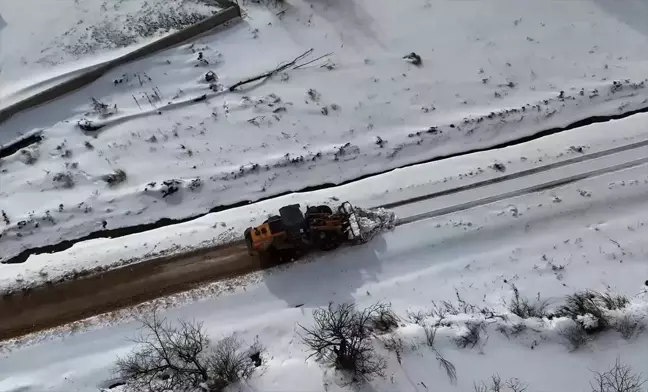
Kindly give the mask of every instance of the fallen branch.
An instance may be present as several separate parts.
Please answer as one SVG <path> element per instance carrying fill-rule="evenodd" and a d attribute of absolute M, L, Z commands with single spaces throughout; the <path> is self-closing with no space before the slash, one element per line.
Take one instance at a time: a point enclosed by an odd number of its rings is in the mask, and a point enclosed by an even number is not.
<path fill-rule="evenodd" d="M 315 59 L 300 65 L 293 67 L 293 70 L 295 70 L 310 64 L 319 60 L 325 57 L 327 57 L 333 54 L 333 52 L 330 52 L 326 54 Z"/>
<path fill-rule="evenodd" d="M 279 66 L 273 70 L 257 76 L 238 82 L 228 88 L 229 91 L 233 91 L 237 88 L 243 85 L 254 82 L 259 80 L 268 78 L 273 76 L 280 72 L 293 66 L 300 60 L 309 55 L 313 52 L 313 48 L 310 49 L 294 59 L 290 62 Z"/>

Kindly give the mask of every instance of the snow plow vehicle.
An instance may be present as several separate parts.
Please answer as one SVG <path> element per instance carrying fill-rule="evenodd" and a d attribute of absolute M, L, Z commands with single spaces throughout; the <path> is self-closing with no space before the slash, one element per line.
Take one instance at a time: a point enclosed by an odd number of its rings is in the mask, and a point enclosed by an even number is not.
<path fill-rule="evenodd" d="M 307 207 L 305 214 L 301 211 L 299 204 L 287 205 L 279 209 L 279 215 L 272 215 L 260 225 L 246 229 L 244 233 L 244 238 L 249 254 L 259 256 L 262 260 L 277 263 L 290 261 L 312 250 L 331 251 L 343 244 L 356 244 L 365 242 L 359 223 L 358 217 L 349 202 L 344 202 L 335 211 L 327 205 L 311 206 Z"/>

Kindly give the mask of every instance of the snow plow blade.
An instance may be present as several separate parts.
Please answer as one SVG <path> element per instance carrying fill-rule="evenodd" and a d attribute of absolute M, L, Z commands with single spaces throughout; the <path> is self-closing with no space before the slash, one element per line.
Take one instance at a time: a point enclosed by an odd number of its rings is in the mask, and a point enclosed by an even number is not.
<path fill-rule="evenodd" d="M 367 242 L 368 239 L 365 236 L 361 227 L 361 223 L 359 218 L 355 210 L 350 202 L 346 201 L 340 205 L 338 209 L 339 213 L 346 217 L 348 228 L 347 230 L 349 242 L 352 244 L 359 244 Z"/>

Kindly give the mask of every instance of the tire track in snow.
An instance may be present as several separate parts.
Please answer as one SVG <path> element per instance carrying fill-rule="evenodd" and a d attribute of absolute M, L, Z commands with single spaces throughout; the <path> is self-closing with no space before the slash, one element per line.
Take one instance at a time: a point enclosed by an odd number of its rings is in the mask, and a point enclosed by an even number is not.
<path fill-rule="evenodd" d="M 149 260 L 113 269 L 97 274 L 56 284 L 40 286 L 5 295 L 0 302 L 0 312 L 3 316 L 3 321 L 0 325 L 0 341 L 72 322 L 103 313 L 134 306 L 147 301 L 192 289 L 201 284 L 239 276 L 272 267 L 261 263 L 258 258 L 249 255 L 242 240 L 232 243 Z M 452 213 L 522 195 L 546 190 L 607 173 L 648 164 L 648 140 L 587 155 L 529 170 L 504 176 L 505 180 L 495 179 L 476 183 L 377 207 L 389 207 L 397 209 L 418 204 L 423 205 L 450 195 L 450 203 L 444 207 L 433 209 L 423 213 L 413 213 L 397 221 L 397 226 Z M 540 175 L 551 175 L 555 170 L 559 174 L 574 166 L 577 172 L 567 176 L 554 175 L 550 181 L 537 181 L 529 186 L 522 181 Z M 461 194 L 469 195 L 474 191 L 484 192 L 489 186 L 494 188 L 492 195 L 460 203 Z M 501 191 L 502 186 L 519 184 L 516 190 Z"/>
<path fill-rule="evenodd" d="M 648 147 L 648 140 L 644 140 L 610 149 L 588 154 L 549 164 L 540 166 L 514 173 L 487 180 L 476 182 L 458 187 L 452 188 L 429 194 L 406 199 L 397 202 L 389 203 L 375 207 L 390 209 L 458 193 L 485 187 L 512 180 L 518 179 L 568 166 L 610 156 L 616 154 L 644 147 Z M 643 158 L 629 162 L 611 166 L 585 173 L 564 178 L 556 181 L 556 183 L 563 180 L 565 184 L 613 171 L 621 170 L 625 168 L 639 165 L 645 163 Z M 554 181 L 551 181 L 544 184 L 540 184 L 536 187 L 530 187 L 528 191 L 524 192 L 520 189 L 521 194 L 539 191 L 543 189 L 542 185 L 547 189 L 558 186 L 563 184 L 552 185 Z M 499 200 L 503 198 L 509 198 L 517 196 L 516 195 L 506 197 L 502 196 Z M 439 213 L 440 216 L 445 213 Z M 626 167 L 623 165 L 631 165 Z"/>
<path fill-rule="evenodd" d="M 397 220 L 396 226 L 404 225 L 422 220 L 449 214 L 493 203 L 504 200 L 521 196 L 526 194 L 539 192 L 550 189 L 555 188 L 585 179 L 646 164 L 648 164 L 648 157 L 642 158 L 612 166 L 566 177 L 524 188 L 517 190 L 483 198 L 476 200 L 423 213 L 417 214 Z"/>

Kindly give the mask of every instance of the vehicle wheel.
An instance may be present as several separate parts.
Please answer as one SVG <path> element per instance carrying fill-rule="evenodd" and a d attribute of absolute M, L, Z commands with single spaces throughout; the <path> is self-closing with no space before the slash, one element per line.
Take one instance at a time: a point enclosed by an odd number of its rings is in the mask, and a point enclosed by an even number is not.
<path fill-rule="evenodd" d="M 281 255 L 279 250 L 274 247 L 270 247 L 265 251 L 259 253 L 258 255 L 260 263 L 260 267 L 263 269 L 272 267 L 281 264 Z"/>
<path fill-rule="evenodd" d="M 277 220 L 282 218 L 278 215 L 274 215 L 272 216 L 271 216 L 262 223 L 265 224 L 269 222 L 271 220 Z"/>
<path fill-rule="evenodd" d="M 321 205 L 317 207 L 317 209 L 319 213 L 323 213 L 332 214 L 333 212 L 331 208 L 329 206 L 325 205 Z"/>
<path fill-rule="evenodd" d="M 314 242 L 319 250 L 326 251 L 330 251 L 335 249 L 339 247 L 342 241 L 340 236 L 336 233 L 323 231 L 321 231 L 315 234 L 316 237 Z"/>

